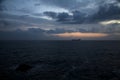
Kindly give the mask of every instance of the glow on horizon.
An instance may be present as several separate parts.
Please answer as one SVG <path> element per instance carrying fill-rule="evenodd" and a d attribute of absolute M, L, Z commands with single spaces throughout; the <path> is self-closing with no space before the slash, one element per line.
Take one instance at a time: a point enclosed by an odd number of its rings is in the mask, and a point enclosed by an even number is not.
<path fill-rule="evenodd" d="M 97 38 L 104 37 L 108 36 L 108 34 L 102 33 L 88 33 L 74 32 L 70 33 L 66 32 L 67 33 L 54 34 L 52 35 L 54 36 L 66 38 Z"/>

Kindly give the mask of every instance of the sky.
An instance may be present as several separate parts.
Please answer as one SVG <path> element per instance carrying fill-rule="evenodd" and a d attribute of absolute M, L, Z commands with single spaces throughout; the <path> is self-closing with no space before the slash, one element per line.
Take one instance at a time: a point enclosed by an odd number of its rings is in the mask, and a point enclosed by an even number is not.
<path fill-rule="evenodd" d="M 0 0 L 0 40 L 69 40 L 74 39 L 93 40 L 120 40 L 120 0 Z"/>

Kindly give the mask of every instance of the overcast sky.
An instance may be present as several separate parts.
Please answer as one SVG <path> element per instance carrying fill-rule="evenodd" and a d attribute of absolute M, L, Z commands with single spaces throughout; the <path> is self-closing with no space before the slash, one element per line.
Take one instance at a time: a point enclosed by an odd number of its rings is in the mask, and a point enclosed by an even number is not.
<path fill-rule="evenodd" d="M 0 40 L 54 40 L 58 39 L 58 40 L 79 38 L 87 40 L 93 39 L 91 40 L 120 40 L 120 0 L 0 0 Z"/>

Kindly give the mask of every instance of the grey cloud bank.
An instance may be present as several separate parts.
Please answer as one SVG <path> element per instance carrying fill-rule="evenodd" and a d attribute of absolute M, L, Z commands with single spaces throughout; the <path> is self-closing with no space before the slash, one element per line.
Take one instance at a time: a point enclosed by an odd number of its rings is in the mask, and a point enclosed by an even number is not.
<path fill-rule="evenodd" d="M 0 39 L 4 38 L 5 40 L 11 34 L 12 37 L 14 33 L 15 34 L 16 34 L 13 39 L 24 39 L 24 37 L 19 37 L 17 38 L 17 35 L 22 36 L 23 35 L 30 36 L 25 39 L 55 39 L 55 37 L 50 35 L 52 34 L 56 34 L 68 32 L 70 33 L 71 32 L 94 33 L 105 33 L 110 35 L 110 38 L 106 37 L 106 38 L 111 39 L 120 39 L 116 37 L 118 37 L 120 33 L 120 23 L 119 25 L 120 17 L 120 1 L 118 0 L 0 0 Z M 105 25 L 100 24 L 100 23 L 105 21 L 109 21 L 112 20 L 118 20 L 116 25 L 116 22 Z M 41 29 L 42 30 L 46 32 L 35 33 L 37 29 Z M 35 32 L 33 32 L 29 29 L 33 28 L 35 29 Z M 39 34 L 39 38 L 38 38 L 38 34 Z M 47 36 L 45 35 L 43 34 L 47 34 Z M 8 36 L 5 38 L 3 37 Z M 4 34 L 6 33 L 7 35 Z M 25 35 L 28 34 L 30 35 Z M 31 34 L 31 38 L 30 37 Z M 36 34 L 36 38 L 35 36 Z"/>

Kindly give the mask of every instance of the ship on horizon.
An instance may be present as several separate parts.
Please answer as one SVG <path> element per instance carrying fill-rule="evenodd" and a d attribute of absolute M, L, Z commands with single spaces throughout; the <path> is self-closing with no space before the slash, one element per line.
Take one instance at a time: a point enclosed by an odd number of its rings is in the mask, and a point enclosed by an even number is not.
<path fill-rule="evenodd" d="M 72 39 L 72 41 L 81 41 L 81 39 Z"/>

